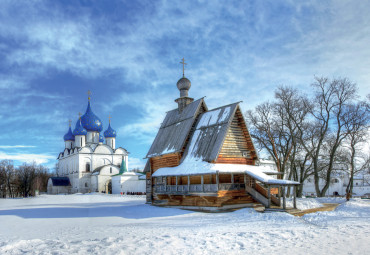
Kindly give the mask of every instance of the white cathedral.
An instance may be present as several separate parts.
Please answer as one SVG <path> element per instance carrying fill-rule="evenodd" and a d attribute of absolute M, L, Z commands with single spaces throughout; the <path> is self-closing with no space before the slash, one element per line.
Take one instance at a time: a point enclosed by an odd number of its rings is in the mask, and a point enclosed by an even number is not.
<path fill-rule="evenodd" d="M 110 116 L 108 128 L 104 132 L 104 138 L 102 134 L 103 126 L 101 119 L 92 112 L 89 94 L 87 109 L 84 115 L 80 116 L 72 133 L 70 121 L 68 132 L 64 135 L 65 147 L 64 151 L 59 154 L 57 166 L 57 177 L 51 177 L 48 182 L 48 193 L 52 194 L 63 193 L 78 193 L 99 192 L 112 193 L 112 184 L 111 180 L 112 176 L 122 174 L 128 170 L 128 153 L 125 149 L 120 147 L 116 148 L 116 132 L 111 126 Z"/>

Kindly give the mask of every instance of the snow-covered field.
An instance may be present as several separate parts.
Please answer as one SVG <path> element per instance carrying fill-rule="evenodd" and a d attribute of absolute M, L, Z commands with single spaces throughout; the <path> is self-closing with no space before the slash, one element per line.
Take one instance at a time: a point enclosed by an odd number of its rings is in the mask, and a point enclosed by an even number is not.
<path fill-rule="evenodd" d="M 135 197 L 93 194 L 95 195 L 60 195 L 52 196 L 44 195 L 36 198 L 20 199 L 0 199 L 0 254 L 369 254 L 370 246 L 370 201 L 357 199 L 342 204 L 334 211 L 309 214 L 302 217 L 295 217 L 285 213 L 259 213 L 250 208 L 227 213 L 204 213 L 175 209 L 153 207 L 145 204 L 145 197 Z M 298 206 L 306 209 L 319 202 L 306 199 L 299 199 Z M 321 202 L 332 202 L 327 199 Z M 342 199 L 333 202 L 344 202 Z"/>

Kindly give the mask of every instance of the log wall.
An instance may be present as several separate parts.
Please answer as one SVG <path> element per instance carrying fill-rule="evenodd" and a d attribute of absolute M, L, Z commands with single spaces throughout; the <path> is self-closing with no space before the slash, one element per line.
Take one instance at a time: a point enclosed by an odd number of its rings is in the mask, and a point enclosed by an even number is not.
<path fill-rule="evenodd" d="M 169 154 L 152 158 L 150 159 L 151 167 L 153 174 L 157 169 L 165 167 L 171 167 L 178 166 L 180 162 L 180 154 L 178 153 L 172 153 L 174 154 Z"/>
<path fill-rule="evenodd" d="M 215 163 L 241 164 L 245 164 L 254 165 L 255 163 L 256 156 L 252 142 L 251 138 L 247 129 L 246 125 L 242 124 L 244 123 L 243 115 L 242 117 L 240 110 L 237 111 L 227 133 L 226 137 L 220 152 L 218 158 Z"/>
<path fill-rule="evenodd" d="M 231 205 L 255 203 L 255 202 L 251 196 L 246 194 L 244 190 L 238 190 L 234 191 L 219 191 L 216 196 L 200 196 L 190 195 L 192 196 L 186 195 L 171 195 L 155 194 L 153 200 L 153 205 L 174 206 L 189 206 L 212 207 L 221 207 L 225 205 Z"/>

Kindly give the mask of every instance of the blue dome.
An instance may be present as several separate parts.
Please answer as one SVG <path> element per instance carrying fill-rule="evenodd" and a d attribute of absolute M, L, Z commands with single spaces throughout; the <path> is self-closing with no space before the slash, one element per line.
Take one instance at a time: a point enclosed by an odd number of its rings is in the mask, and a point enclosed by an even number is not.
<path fill-rule="evenodd" d="M 102 121 L 101 121 L 99 117 L 98 117 L 92 112 L 90 104 L 90 102 L 89 100 L 87 109 L 85 113 L 81 118 L 82 126 L 88 131 L 92 131 L 101 132 L 103 129 Z"/>
<path fill-rule="evenodd" d="M 64 136 L 64 141 L 74 141 L 75 139 L 71 129 L 71 128 L 70 126 L 68 131 Z"/>
<path fill-rule="evenodd" d="M 110 123 L 109 124 L 108 128 L 104 133 L 105 138 L 112 137 L 116 138 L 114 137 L 116 137 L 116 132 L 115 130 L 111 128 Z"/>
<path fill-rule="evenodd" d="M 86 129 L 82 126 L 81 119 L 77 119 L 79 120 L 76 123 L 75 130 L 74 128 L 73 135 L 77 136 L 75 135 L 86 135 L 87 133 Z"/>
<path fill-rule="evenodd" d="M 99 134 L 99 142 L 103 143 L 104 142 L 104 138 L 102 134 Z"/>

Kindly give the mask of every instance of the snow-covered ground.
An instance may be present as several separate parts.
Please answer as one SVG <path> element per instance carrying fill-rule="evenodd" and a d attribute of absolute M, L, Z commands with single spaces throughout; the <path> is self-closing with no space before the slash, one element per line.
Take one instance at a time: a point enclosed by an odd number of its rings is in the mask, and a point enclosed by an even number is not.
<path fill-rule="evenodd" d="M 354 199 L 347 203 L 343 203 L 334 211 L 309 214 L 302 217 L 295 217 L 285 213 L 259 213 L 250 208 L 227 213 L 203 213 L 170 208 L 155 207 L 145 204 L 145 198 L 141 196 L 95 195 L 58 195 L 52 196 L 44 195 L 36 198 L 20 199 L 0 199 L 0 254 L 165 254 L 368 254 L 370 247 L 370 200 Z M 321 205 L 317 201 L 298 199 L 298 206 L 311 208 L 314 204 Z M 336 202 L 326 200 L 320 202 Z"/>

